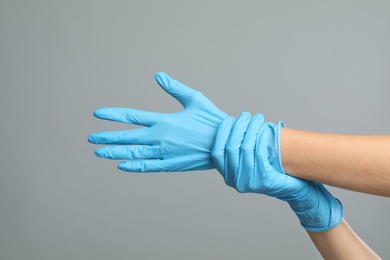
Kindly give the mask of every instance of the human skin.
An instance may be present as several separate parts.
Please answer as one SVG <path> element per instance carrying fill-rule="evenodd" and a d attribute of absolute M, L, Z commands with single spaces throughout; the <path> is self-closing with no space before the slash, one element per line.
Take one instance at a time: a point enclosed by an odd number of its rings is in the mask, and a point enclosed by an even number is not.
<path fill-rule="evenodd" d="M 370 247 L 366 245 L 364 241 L 359 238 L 355 233 L 349 226 L 345 220 L 343 219 L 339 225 L 329 230 L 322 232 L 308 232 L 309 236 L 324 259 L 353 259 L 357 260 L 362 259 L 381 259 Z"/>
<path fill-rule="evenodd" d="M 354 135 L 334 134 L 305 131 L 287 128 L 282 128 L 280 135 L 280 149 L 283 168 L 286 173 L 296 177 L 315 181 L 341 188 L 360 192 L 383 196 L 390 197 L 390 135 Z"/>
<path fill-rule="evenodd" d="M 390 197 L 390 136 L 362 136 L 325 134 L 282 128 L 280 136 L 280 151 L 284 172 L 297 177 L 325 183 L 347 189 Z M 343 219 L 340 224 L 326 231 L 320 232 L 307 232 L 318 249 L 325 259 L 375 259 L 379 258 L 349 227 Z M 165 131 L 156 135 L 157 141 L 165 140 L 176 144 L 177 135 L 164 135 L 174 129 L 181 129 L 171 122 L 176 118 L 175 114 L 154 117 L 150 112 L 118 109 L 106 109 L 104 114 L 101 109 L 94 115 L 100 118 L 115 121 L 150 126 L 151 119 L 155 118 L 157 123 L 169 123 L 164 125 Z M 149 135 L 141 135 L 134 139 L 134 129 L 129 131 L 98 133 L 90 136 L 89 141 L 95 144 L 128 144 L 131 148 L 142 147 L 151 143 L 147 140 L 154 137 Z M 151 159 L 147 149 L 141 149 L 135 154 L 112 153 L 114 149 L 110 146 L 107 153 L 96 153 L 102 158 L 128 160 L 139 159 Z M 188 88 L 165 76 L 165 80 L 160 85 L 175 97 L 184 98 L 188 97 L 182 93 Z M 189 111 L 196 114 L 207 103 L 211 111 L 219 111 L 216 107 L 205 100 L 201 95 L 188 95 L 192 105 L 200 103 L 199 109 Z M 129 167 L 121 169 L 129 171 L 172 171 L 172 164 L 165 164 L 164 167 Z M 188 134 L 193 130 L 196 135 L 198 130 L 202 125 L 207 117 L 203 116 L 201 120 L 194 120 L 189 122 L 193 127 L 183 130 L 182 134 Z M 148 163 L 160 166 L 161 160 L 134 160 L 140 165 Z M 174 158 L 182 154 L 182 149 L 173 149 L 171 154 Z M 185 161 L 184 165 L 192 163 Z M 138 158 L 133 158 L 137 154 Z"/>

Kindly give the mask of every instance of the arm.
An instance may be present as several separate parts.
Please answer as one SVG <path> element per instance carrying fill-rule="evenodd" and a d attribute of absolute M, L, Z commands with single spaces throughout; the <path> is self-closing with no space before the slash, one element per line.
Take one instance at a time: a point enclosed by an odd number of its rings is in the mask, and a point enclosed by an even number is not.
<path fill-rule="evenodd" d="M 341 188 L 373 194 L 390 197 L 390 135 L 352 135 L 330 134 L 312 132 L 283 128 L 280 137 L 280 145 L 283 168 L 285 172 L 293 176 L 320 182 Z"/>
<path fill-rule="evenodd" d="M 323 159 L 319 152 L 314 159 L 311 145 L 321 150 L 320 144 L 310 144 L 314 139 L 298 139 L 294 132 L 269 123 L 264 123 L 263 115 L 255 115 L 252 121 L 248 113 L 243 113 L 237 121 L 221 111 L 199 92 L 193 90 L 170 78 L 166 74 L 158 73 L 156 79 L 160 86 L 179 101 L 185 107 L 180 113 L 164 114 L 128 109 L 108 108 L 96 110 L 94 115 L 102 119 L 140 125 L 146 127 L 127 131 L 94 133 L 87 138 L 93 144 L 108 144 L 115 145 L 99 148 L 96 152 L 97 156 L 109 159 L 126 160 L 118 165 L 118 169 L 134 172 L 151 172 L 201 170 L 217 168 L 223 176 L 226 183 L 241 192 L 251 192 L 262 193 L 286 201 L 294 211 L 324 257 L 345 256 L 345 252 L 350 253 L 366 251 L 367 255 L 376 255 L 359 239 L 342 219 L 342 205 L 320 183 L 296 178 L 284 173 L 280 159 L 279 138 L 280 131 L 282 131 L 283 165 L 292 173 L 297 174 L 296 165 L 309 165 L 304 174 L 315 177 L 319 174 L 311 174 L 308 169 L 318 169 L 322 164 L 317 163 L 315 158 Z M 335 151 L 326 149 L 328 156 L 332 156 Z M 344 251 L 340 244 L 345 242 L 348 250 Z M 321 171 L 325 177 L 330 168 Z M 313 155 L 309 163 L 301 164 Z M 322 144 L 327 145 L 328 141 L 324 140 Z M 352 170 L 346 172 L 351 175 Z M 325 164 L 332 161 L 328 159 Z M 306 149 L 306 153 L 300 151 Z"/>
<path fill-rule="evenodd" d="M 204 170 L 215 168 L 210 159 L 211 146 L 221 121 L 230 117 L 221 111 L 199 92 L 187 87 L 163 73 L 156 73 L 156 80 L 161 87 L 180 102 L 184 107 L 183 111 L 170 114 L 149 112 L 132 109 L 106 108 L 95 110 L 95 116 L 103 119 L 145 126 L 145 128 L 115 132 L 106 132 L 91 134 L 88 140 L 95 144 L 106 144 L 115 145 L 98 149 L 95 154 L 100 157 L 126 161 L 119 164 L 118 169 L 135 172 Z M 281 148 L 283 170 L 292 176 L 320 182 L 347 189 L 390 197 L 390 136 L 376 136 L 341 135 L 317 133 L 281 128 Z"/>
<path fill-rule="evenodd" d="M 349 226 L 345 220 L 343 219 L 341 223 L 337 226 L 327 231 L 321 232 L 312 232 L 308 231 L 308 234 L 318 250 L 325 259 L 381 259 L 374 251 L 365 244 L 365 242 L 360 239 Z"/>
<path fill-rule="evenodd" d="M 237 120 L 229 119 L 223 120 L 218 130 L 212 152 L 212 157 L 217 169 L 223 176 L 226 184 L 241 192 L 251 192 L 260 193 L 286 201 L 300 220 L 302 226 L 306 229 L 314 244 L 325 259 L 380 259 L 353 231 L 342 217 L 343 213 L 343 208 L 339 200 L 333 197 L 325 187 L 320 183 L 296 178 L 284 173 L 280 163 L 279 138 L 282 123 L 276 124 L 264 123 L 262 115 L 256 115 L 251 119 L 249 113 L 242 113 Z"/>

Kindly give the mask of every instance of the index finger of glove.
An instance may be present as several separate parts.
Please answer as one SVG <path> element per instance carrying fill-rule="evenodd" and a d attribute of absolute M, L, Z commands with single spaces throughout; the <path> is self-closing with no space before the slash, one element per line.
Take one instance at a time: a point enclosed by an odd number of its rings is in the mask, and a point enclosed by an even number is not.
<path fill-rule="evenodd" d="M 271 164 L 270 160 L 275 157 L 274 149 L 270 149 L 275 141 L 274 130 L 272 123 L 263 123 L 260 128 L 257 139 L 255 156 L 256 156 L 255 166 L 256 170 L 256 174 L 254 182 L 258 183 L 257 184 L 257 193 L 263 193 L 270 196 L 276 197 L 280 197 L 285 195 L 285 188 L 288 175 L 282 173 L 275 169 L 275 167 Z"/>
<path fill-rule="evenodd" d="M 133 124 L 145 126 L 150 126 L 161 120 L 164 114 L 133 109 L 123 108 L 101 108 L 94 111 L 94 116 L 100 119 L 103 119 L 118 122 Z"/>
<path fill-rule="evenodd" d="M 151 145 L 155 142 L 150 134 L 150 128 L 138 128 L 140 129 L 127 130 L 123 131 L 101 132 L 96 133 L 92 134 L 88 137 L 88 141 L 94 144 L 134 144 Z"/>
<path fill-rule="evenodd" d="M 193 89 L 186 86 L 180 82 L 174 79 L 170 78 L 167 74 L 160 72 L 159 72 L 155 74 L 155 78 L 158 84 L 169 94 L 173 97 L 175 98 L 184 106 L 187 104 L 191 97 L 191 96 L 197 91 Z"/>

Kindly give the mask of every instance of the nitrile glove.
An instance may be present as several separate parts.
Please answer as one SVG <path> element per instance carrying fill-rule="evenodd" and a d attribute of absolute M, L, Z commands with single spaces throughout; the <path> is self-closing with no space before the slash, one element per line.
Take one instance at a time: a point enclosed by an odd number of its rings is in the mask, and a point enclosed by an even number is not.
<path fill-rule="evenodd" d="M 93 113 L 97 118 L 132 124 L 141 125 L 146 127 L 123 131 L 94 133 L 87 139 L 93 144 L 111 144 L 116 146 L 107 146 L 96 150 L 96 156 L 109 159 L 126 160 L 118 165 L 119 169 L 132 172 L 166 172 L 213 169 L 215 167 L 211 160 L 211 148 L 218 128 L 222 120 L 229 116 L 221 111 L 200 92 L 190 88 L 162 73 L 156 73 L 155 78 L 159 85 L 168 93 L 179 101 L 185 107 L 182 111 L 174 113 L 157 113 L 124 108 L 100 108 Z"/>
<path fill-rule="evenodd" d="M 218 130 L 212 150 L 212 157 L 218 171 L 222 174 L 227 185 L 231 186 L 240 192 L 247 192 L 260 193 L 275 197 L 287 202 L 299 218 L 302 225 L 306 230 L 311 231 L 318 232 L 327 230 L 339 224 L 342 219 L 343 211 L 342 204 L 327 191 L 321 183 L 299 179 L 286 174 L 282 168 L 279 142 L 280 130 L 283 125 L 282 121 L 275 125 L 275 124 L 264 122 L 264 117 L 260 114 L 256 114 L 252 119 L 249 113 L 243 112 L 237 120 L 230 118 L 223 120 Z"/>

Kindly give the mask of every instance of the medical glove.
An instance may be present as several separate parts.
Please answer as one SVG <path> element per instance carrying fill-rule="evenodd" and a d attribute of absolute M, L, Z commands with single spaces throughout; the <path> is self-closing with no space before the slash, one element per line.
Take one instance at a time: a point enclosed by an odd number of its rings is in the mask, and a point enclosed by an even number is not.
<path fill-rule="evenodd" d="M 100 157 L 109 159 L 126 160 L 118 165 L 119 169 L 132 172 L 169 172 L 213 169 L 215 167 L 211 160 L 211 148 L 218 128 L 222 120 L 230 117 L 220 110 L 200 92 L 190 88 L 162 73 L 156 73 L 155 78 L 158 84 L 169 94 L 180 102 L 185 107 L 182 111 L 174 113 L 157 113 L 124 108 L 104 108 L 98 109 L 93 113 L 97 118 L 119 122 L 144 126 L 143 128 L 121 131 L 95 133 L 89 136 L 88 141 L 95 144 L 114 145 L 100 148 L 96 150 L 95 154 Z"/>
<path fill-rule="evenodd" d="M 339 224 L 342 219 L 343 213 L 343 208 L 341 203 L 329 193 L 321 183 L 296 178 L 285 173 L 282 168 L 279 142 L 280 130 L 283 125 L 282 121 L 276 124 L 264 122 L 264 117 L 260 114 L 255 114 L 252 119 L 249 113 L 245 112 L 240 115 L 238 119 L 228 118 L 223 120 L 218 130 L 212 150 L 212 157 L 217 169 L 223 176 L 226 184 L 243 193 L 247 192 L 260 193 L 275 197 L 287 202 L 299 218 L 302 226 L 309 231 L 319 232 L 327 230 Z"/>

